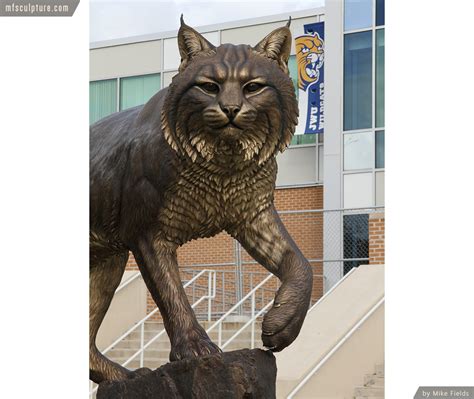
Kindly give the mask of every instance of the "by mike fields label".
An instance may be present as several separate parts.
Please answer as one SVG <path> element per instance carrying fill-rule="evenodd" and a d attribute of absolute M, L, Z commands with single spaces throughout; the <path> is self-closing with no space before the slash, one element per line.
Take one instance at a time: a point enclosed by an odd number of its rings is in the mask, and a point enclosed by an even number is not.
<path fill-rule="evenodd" d="M 417 391 L 413 399 L 432 398 L 457 399 L 470 398 L 474 398 L 474 387 L 450 386 L 452 387 L 442 386 L 421 386 Z"/>
<path fill-rule="evenodd" d="M 0 16 L 22 17 L 47 16 L 72 16 L 74 13 L 79 3 L 79 0 L 0 0 Z"/>

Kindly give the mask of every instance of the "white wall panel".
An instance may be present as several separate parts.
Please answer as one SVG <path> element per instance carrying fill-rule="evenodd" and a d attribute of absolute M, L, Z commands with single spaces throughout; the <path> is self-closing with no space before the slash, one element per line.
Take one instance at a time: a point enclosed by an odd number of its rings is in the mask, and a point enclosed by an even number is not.
<path fill-rule="evenodd" d="M 180 56 L 178 46 L 177 37 L 172 38 L 164 39 L 164 64 L 163 66 L 165 70 L 170 69 L 178 69 L 180 62 Z M 217 46 L 220 44 L 219 36 L 219 32 L 215 31 L 216 32 L 209 32 L 201 34 L 209 41 L 214 45 Z"/>
<path fill-rule="evenodd" d="M 222 30 L 222 43 L 243 44 L 249 44 L 253 46 L 255 45 L 268 34 L 272 31 L 280 27 L 285 26 L 288 20 L 280 20 L 282 21 L 251 26 Z M 290 28 L 293 38 L 304 33 L 303 25 L 311 23 L 319 22 L 319 15 L 315 15 L 314 17 L 309 17 L 294 19 L 292 20 Z M 295 54 L 295 49 L 294 40 L 292 40 L 292 45 L 291 54 Z"/>
<path fill-rule="evenodd" d="M 354 174 L 348 174 L 344 175 L 344 208 L 368 207 L 373 206 L 372 173 L 356 173 Z"/>
<path fill-rule="evenodd" d="M 173 76 L 175 76 L 178 72 L 179 71 L 175 71 L 171 72 L 167 72 L 163 73 L 163 88 L 169 86 L 172 80 Z"/>
<path fill-rule="evenodd" d="M 159 72 L 161 68 L 161 41 L 152 41 L 94 49 L 90 51 L 90 81 L 119 77 L 141 75 Z"/>
<path fill-rule="evenodd" d="M 163 65 L 164 69 L 178 69 L 180 62 L 180 54 L 179 54 L 177 38 L 173 37 L 174 38 L 164 39 L 163 44 L 163 53 L 164 61 Z"/>
<path fill-rule="evenodd" d="M 313 184 L 317 181 L 316 158 L 316 149 L 315 145 L 310 147 L 304 147 L 300 148 L 296 147 L 288 148 L 284 153 L 277 155 L 278 171 L 276 185 L 281 186 L 303 184 Z"/>
<path fill-rule="evenodd" d="M 222 30 L 221 33 L 221 43 L 244 44 L 248 44 L 254 46 L 269 33 L 273 30 L 282 26 L 284 26 L 284 21 L 280 21 L 282 22 L 267 23 L 259 25 L 250 26 L 230 29 Z"/>

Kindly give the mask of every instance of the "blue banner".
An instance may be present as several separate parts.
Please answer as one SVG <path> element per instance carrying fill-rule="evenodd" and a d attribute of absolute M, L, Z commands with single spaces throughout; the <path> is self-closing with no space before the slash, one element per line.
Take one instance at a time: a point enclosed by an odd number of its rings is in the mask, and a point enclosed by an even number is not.
<path fill-rule="evenodd" d="M 299 104 L 300 112 L 300 125 L 295 134 L 315 134 L 324 132 L 324 22 L 310 24 L 304 25 L 304 35 L 295 38 L 296 56 L 298 75 Z"/>

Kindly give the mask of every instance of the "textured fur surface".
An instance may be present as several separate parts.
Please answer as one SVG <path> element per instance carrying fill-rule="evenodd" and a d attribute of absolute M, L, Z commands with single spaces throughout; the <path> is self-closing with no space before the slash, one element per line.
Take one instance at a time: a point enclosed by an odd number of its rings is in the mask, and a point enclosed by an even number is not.
<path fill-rule="evenodd" d="M 95 345 L 96 334 L 122 275 L 129 251 L 133 252 L 148 288 L 162 315 L 171 343 L 170 359 L 175 360 L 219 351 L 196 320 L 181 284 L 176 257 L 176 248 L 193 239 L 212 236 L 226 230 L 263 266 L 281 279 L 282 284 L 276 295 L 274 307 L 264 317 L 262 338 L 265 345 L 277 352 L 292 343 L 300 331 L 309 303 L 312 284 L 311 267 L 286 231 L 273 206 L 273 198 L 277 168 L 275 156 L 289 144 L 297 122 L 297 104 L 287 67 L 292 35 L 286 26 L 273 31 L 256 46 L 224 44 L 216 48 L 182 21 L 178 41 L 182 63 L 169 88 L 161 90 L 147 104 L 118 113 L 99 121 L 91 127 L 90 154 L 91 205 L 90 342 L 90 376 L 96 382 L 129 378 L 135 374 L 110 361 L 100 354 Z"/>

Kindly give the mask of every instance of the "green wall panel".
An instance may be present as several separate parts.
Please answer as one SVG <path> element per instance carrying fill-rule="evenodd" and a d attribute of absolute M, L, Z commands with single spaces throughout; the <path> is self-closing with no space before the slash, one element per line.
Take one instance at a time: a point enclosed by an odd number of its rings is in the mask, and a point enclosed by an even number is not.
<path fill-rule="evenodd" d="M 120 110 L 122 110 L 144 104 L 157 92 L 160 90 L 161 83 L 160 74 L 153 74 L 151 75 L 147 75 L 122 78 L 120 81 Z"/>
<path fill-rule="evenodd" d="M 89 91 L 89 108 L 90 124 L 95 122 L 117 111 L 117 82 L 115 78 L 110 80 L 94 81 L 90 82 Z"/>

